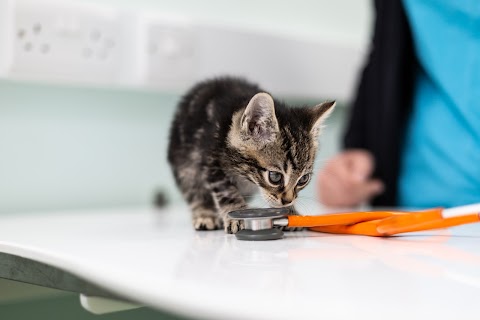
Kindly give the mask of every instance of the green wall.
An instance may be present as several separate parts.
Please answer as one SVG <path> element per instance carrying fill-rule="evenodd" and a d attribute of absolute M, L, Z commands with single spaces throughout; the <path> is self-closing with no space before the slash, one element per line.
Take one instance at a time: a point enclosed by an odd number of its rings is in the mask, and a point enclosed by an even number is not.
<path fill-rule="evenodd" d="M 178 96 L 145 92 L 81 88 L 12 83 L 7 81 L 0 81 L 0 213 L 112 206 L 139 205 L 149 203 L 156 188 L 164 188 L 174 199 L 178 198 L 166 161 L 166 152 L 169 123 L 174 111 Z"/>

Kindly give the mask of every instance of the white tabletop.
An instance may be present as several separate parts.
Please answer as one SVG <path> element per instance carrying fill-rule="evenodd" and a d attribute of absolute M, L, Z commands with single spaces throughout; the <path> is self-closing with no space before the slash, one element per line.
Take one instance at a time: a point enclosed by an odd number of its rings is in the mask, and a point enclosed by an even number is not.
<path fill-rule="evenodd" d="M 322 234 L 308 231 L 289 233 L 282 240 L 259 242 L 240 241 L 222 231 L 196 232 L 190 226 L 187 207 L 176 207 L 158 211 L 147 209 L 118 209 L 48 214 L 7 215 L 0 217 L 0 251 L 36 260 L 63 269 L 125 297 L 155 308 L 179 313 L 196 318 L 233 319 L 480 319 L 480 224 L 458 227 L 450 230 L 434 231 L 390 238 L 378 238 Z"/>

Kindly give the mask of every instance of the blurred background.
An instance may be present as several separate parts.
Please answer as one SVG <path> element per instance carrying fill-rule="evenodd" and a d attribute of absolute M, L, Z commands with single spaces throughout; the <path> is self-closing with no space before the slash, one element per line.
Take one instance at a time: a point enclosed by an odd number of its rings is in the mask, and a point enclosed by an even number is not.
<path fill-rule="evenodd" d="M 327 99 L 337 99 L 339 105 L 322 136 L 318 165 L 337 149 L 357 76 L 368 48 L 372 13 L 369 1 L 342 1 L 312 0 L 287 1 L 153 0 L 64 0 L 48 1 L 0 0 L 0 214 L 18 214 L 77 209 L 150 205 L 157 191 L 164 191 L 170 203 L 182 202 L 166 161 L 166 149 L 170 122 L 181 94 L 197 80 L 227 74 L 246 77 L 259 84 L 278 98 L 293 103 L 313 105 Z M 29 319 L 39 312 L 59 318 L 80 319 L 94 318 L 80 308 L 76 295 L 4 281 L 0 282 L 0 319 Z M 113 319 L 171 317 L 146 309 L 97 317 Z M 307 197 L 315 197 L 312 183 L 304 193 Z"/>

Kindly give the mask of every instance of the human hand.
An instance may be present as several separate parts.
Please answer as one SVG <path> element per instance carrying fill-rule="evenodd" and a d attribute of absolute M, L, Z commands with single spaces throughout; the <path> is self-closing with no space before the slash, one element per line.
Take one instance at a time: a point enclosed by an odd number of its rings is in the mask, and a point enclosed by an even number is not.
<path fill-rule="evenodd" d="M 329 160 L 319 174 L 317 181 L 317 193 L 322 204 L 327 206 L 338 207 L 350 207 L 357 206 L 369 200 L 374 196 L 383 192 L 384 188 L 384 184 L 379 180 L 370 178 L 375 166 L 373 156 L 367 151 L 359 149 L 355 149 L 342 152 Z"/>

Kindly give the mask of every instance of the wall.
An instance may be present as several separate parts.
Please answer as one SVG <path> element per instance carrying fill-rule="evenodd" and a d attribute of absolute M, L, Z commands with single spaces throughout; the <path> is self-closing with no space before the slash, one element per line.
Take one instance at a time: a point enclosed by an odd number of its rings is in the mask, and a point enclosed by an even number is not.
<path fill-rule="evenodd" d="M 258 31 L 292 35 L 299 37 L 319 40 L 351 47 L 364 47 L 368 41 L 372 14 L 370 0 L 338 0 L 334 1 L 326 0 L 299 0 L 294 2 L 287 0 L 206 0 L 200 1 L 186 0 L 75 0 L 85 2 L 100 3 L 129 9 L 163 13 L 168 12 L 203 20 L 213 24 L 247 28 Z"/>
<path fill-rule="evenodd" d="M 172 179 L 165 162 L 168 127 L 178 96 L 166 93 L 116 90 L 19 83 L 1 80 L 0 88 L 0 213 L 111 206 L 138 205 L 149 203 L 156 188 L 167 190 L 175 202 L 180 199 L 172 184 Z M 287 1 L 201 1 L 154 1 L 150 0 L 128 1 L 101 0 L 96 2 L 139 10 L 180 13 L 217 24 L 231 25 L 276 33 L 318 38 L 332 43 L 358 47 L 367 42 L 370 12 L 366 1 L 302 1 L 294 3 Z M 331 143 L 325 142 L 327 150 Z"/>
<path fill-rule="evenodd" d="M 105 89 L 31 83 L 17 83 L 0 79 L 0 213 L 40 212 L 44 211 L 95 207 L 144 205 L 150 203 L 156 189 L 166 190 L 173 201 L 180 201 L 180 197 L 174 186 L 165 158 L 169 124 L 179 97 L 168 93 Z M 131 9 L 186 14 L 212 23 L 313 39 L 317 39 L 337 45 L 361 49 L 366 46 L 371 17 L 368 1 L 326 0 L 277 1 L 273 0 L 203 0 L 82 0 Z M 86 319 L 87 315 L 70 305 L 77 298 L 69 296 L 62 298 L 0 307 L 0 314 L 26 319 L 34 317 L 38 312 L 55 311 L 59 304 L 64 306 L 62 315 L 70 314 L 70 318 Z M 321 142 L 321 153 L 318 158 L 317 167 L 336 151 L 346 112 L 341 106 L 331 118 Z M 18 293 L 28 289 L 23 286 L 7 286 L 0 281 L 0 289 Z M 314 195 L 314 187 L 312 183 L 304 193 L 307 205 Z M 136 318 L 157 318 L 158 314 L 139 311 Z M 327 78 L 336 75 L 319 75 Z"/>
<path fill-rule="evenodd" d="M 169 123 L 178 97 L 166 94 L 48 86 L 10 83 L 3 80 L 0 84 L 0 194 L 0 212 L 37 211 L 75 208 L 147 204 L 150 200 L 156 187 L 171 188 L 173 183 L 167 167 L 165 154 Z"/>

